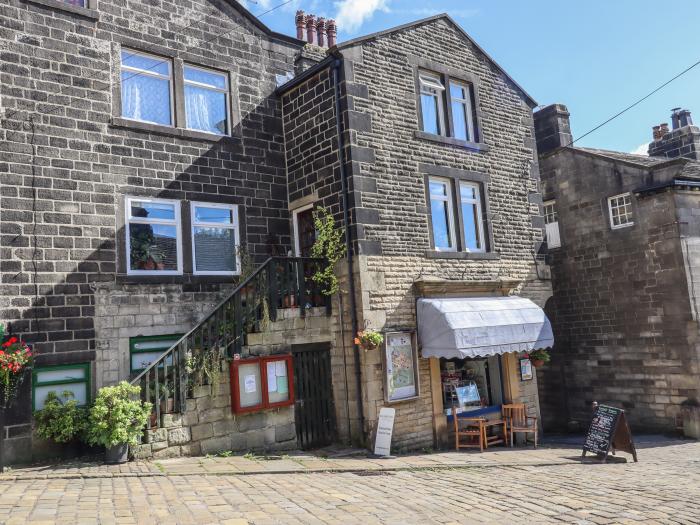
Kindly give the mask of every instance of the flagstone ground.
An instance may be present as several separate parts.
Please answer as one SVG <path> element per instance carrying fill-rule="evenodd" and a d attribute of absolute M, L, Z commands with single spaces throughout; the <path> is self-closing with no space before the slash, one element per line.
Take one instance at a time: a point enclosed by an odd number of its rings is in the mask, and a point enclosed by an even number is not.
<path fill-rule="evenodd" d="M 484 453 L 448 453 L 405 456 L 390 460 L 374 460 L 357 456 L 323 458 L 303 453 L 276 460 L 238 456 L 226 458 L 191 458 L 149 463 L 132 463 L 123 468 L 73 463 L 51 468 L 16 469 L 0 477 L 0 523 L 199 523 L 260 524 L 363 523 L 539 523 L 560 522 L 586 524 L 623 523 L 700 523 L 700 442 L 671 441 L 640 446 L 638 463 L 580 464 L 580 450 L 571 446 L 513 450 L 497 449 Z"/>

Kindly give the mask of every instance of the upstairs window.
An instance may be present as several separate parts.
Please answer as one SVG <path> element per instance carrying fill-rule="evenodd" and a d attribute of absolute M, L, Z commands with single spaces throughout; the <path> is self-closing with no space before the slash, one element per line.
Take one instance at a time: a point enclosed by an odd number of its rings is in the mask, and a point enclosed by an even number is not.
<path fill-rule="evenodd" d="M 445 89 L 439 76 L 423 72 L 419 75 L 420 83 L 420 91 L 423 131 L 437 135 L 446 135 L 445 123 L 444 96 Z"/>
<path fill-rule="evenodd" d="M 475 183 L 465 182 L 460 182 L 460 198 L 463 224 L 464 246 L 464 251 L 477 252 L 485 252 L 484 232 L 482 216 L 482 202 L 479 185 Z"/>
<path fill-rule="evenodd" d="M 172 69 L 170 60 L 142 53 L 123 49 L 121 53 L 121 83 L 122 117 L 133 120 L 169 126 L 173 125 L 172 84 Z"/>
<path fill-rule="evenodd" d="M 453 122 L 453 136 L 458 139 L 466 141 L 471 141 L 475 142 L 474 125 L 471 91 L 471 86 L 463 82 L 450 81 L 450 93 Z"/>
<path fill-rule="evenodd" d="M 88 7 L 88 0 L 62 0 L 63 3 L 79 7 Z"/>
<path fill-rule="evenodd" d="M 434 248 L 439 251 L 455 251 L 456 247 L 451 185 L 449 179 L 429 178 L 429 187 L 431 216 Z"/>
<path fill-rule="evenodd" d="M 177 275 L 182 273 L 182 255 L 179 205 L 177 201 L 127 197 L 126 202 L 126 235 L 127 273 L 136 275 L 143 274 L 170 275 Z"/>
<path fill-rule="evenodd" d="M 608 198 L 608 204 L 610 219 L 610 224 L 613 229 L 618 229 L 634 225 L 631 198 L 631 193 L 626 193 L 614 196 Z"/>
<path fill-rule="evenodd" d="M 192 212 L 192 244 L 194 260 L 194 273 L 212 275 L 236 275 L 240 273 L 238 257 L 239 235 L 238 208 L 234 205 L 230 205 L 192 202 L 191 206 Z"/>
<path fill-rule="evenodd" d="M 186 120 L 186 128 L 222 135 L 229 134 L 228 116 L 229 112 L 228 91 L 228 82 L 226 74 L 188 65 L 184 67 L 184 93 Z"/>
<path fill-rule="evenodd" d="M 560 235 L 558 221 L 558 217 L 555 206 L 555 200 L 545 201 L 543 205 L 545 229 L 547 244 L 548 248 L 557 248 L 561 246 Z"/>

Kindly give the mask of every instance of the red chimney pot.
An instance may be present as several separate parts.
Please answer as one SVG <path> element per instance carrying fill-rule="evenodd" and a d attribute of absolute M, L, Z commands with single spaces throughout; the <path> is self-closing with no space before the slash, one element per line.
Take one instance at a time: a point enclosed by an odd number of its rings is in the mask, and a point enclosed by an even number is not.
<path fill-rule="evenodd" d="M 305 14 L 303 10 L 297 10 L 295 17 L 295 21 L 297 33 L 297 39 L 302 40 L 304 39 L 304 28 Z"/>
<path fill-rule="evenodd" d="M 325 20 L 323 17 L 319 17 L 316 21 L 316 25 L 317 43 L 320 47 L 324 47 L 325 37 Z"/>
<path fill-rule="evenodd" d="M 312 44 L 314 43 L 315 23 L 315 16 L 310 14 L 306 16 L 307 41 L 308 43 Z"/>
<path fill-rule="evenodd" d="M 331 19 L 326 22 L 326 28 L 328 44 L 328 47 L 334 47 L 336 43 L 336 35 L 337 29 L 335 20 Z"/>

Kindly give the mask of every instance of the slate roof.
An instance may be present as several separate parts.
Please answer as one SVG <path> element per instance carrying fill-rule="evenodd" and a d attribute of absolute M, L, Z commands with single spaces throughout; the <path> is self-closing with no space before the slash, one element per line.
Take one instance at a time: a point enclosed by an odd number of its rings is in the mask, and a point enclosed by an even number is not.
<path fill-rule="evenodd" d="M 653 157 L 629 153 L 593 148 L 575 147 L 574 150 L 579 150 L 600 156 L 607 157 L 612 159 L 631 163 L 646 167 L 652 167 L 669 161 L 670 159 L 659 157 Z"/>

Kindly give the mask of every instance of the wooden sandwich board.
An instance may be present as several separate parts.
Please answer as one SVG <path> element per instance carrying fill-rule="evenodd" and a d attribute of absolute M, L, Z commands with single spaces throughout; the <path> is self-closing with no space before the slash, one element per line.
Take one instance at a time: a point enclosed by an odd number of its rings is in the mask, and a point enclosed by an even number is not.
<path fill-rule="evenodd" d="M 634 462 L 638 462 L 632 435 L 623 409 L 594 403 L 595 411 L 583 445 L 582 458 L 589 452 L 596 454 L 605 463 L 611 450 L 614 456 L 617 450 L 630 453 L 633 457 Z"/>

